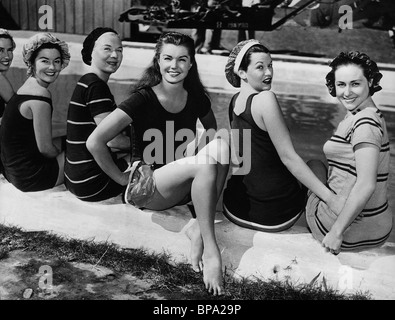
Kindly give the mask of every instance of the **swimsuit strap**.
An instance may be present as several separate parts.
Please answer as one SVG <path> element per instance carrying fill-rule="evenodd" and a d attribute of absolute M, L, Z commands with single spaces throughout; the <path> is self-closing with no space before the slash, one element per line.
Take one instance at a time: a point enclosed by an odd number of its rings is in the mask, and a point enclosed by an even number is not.
<path fill-rule="evenodd" d="M 17 94 L 18 97 L 23 97 L 24 102 L 25 101 L 30 100 L 36 100 L 43 101 L 49 103 L 52 107 L 52 99 L 47 97 L 34 95 L 21 94 Z M 25 99 L 25 98 L 29 98 L 30 99 Z"/>

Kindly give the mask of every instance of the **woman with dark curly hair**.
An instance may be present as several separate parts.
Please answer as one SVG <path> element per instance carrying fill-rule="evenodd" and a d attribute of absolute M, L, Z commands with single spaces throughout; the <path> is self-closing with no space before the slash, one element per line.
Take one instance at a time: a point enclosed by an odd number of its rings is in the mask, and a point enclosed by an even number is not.
<path fill-rule="evenodd" d="M 325 144 L 323 149 L 329 165 L 328 171 L 322 162 L 315 160 L 309 163 L 315 173 L 324 182 L 343 200 L 344 206 L 339 214 L 332 212 L 314 193 L 310 192 L 306 210 L 307 222 L 314 237 L 329 251 L 336 254 L 341 251 L 362 249 L 382 245 L 389 237 L 392 227 L 392 217 L 387 198 L 387 188 L 389 172 L 390 148 L 386 125 L 383 115 L 372 100 L 372 95 L 381 89 L 379 82 L 382 76 L 375 62 L 369 58 L 366 54 L 358 52 L 341 52 L 330 64 L 331 70 L 326 77 L 327 86 L 331 95 L 337 98 L 347 111 L 345 118 L 339 124 L 334 134 Z"/>

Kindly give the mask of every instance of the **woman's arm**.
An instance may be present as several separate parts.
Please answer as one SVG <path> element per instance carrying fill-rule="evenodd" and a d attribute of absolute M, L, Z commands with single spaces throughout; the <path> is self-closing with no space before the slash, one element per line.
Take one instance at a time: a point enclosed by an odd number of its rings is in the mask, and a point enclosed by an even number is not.
<path fill-rule="evenodd" d="M 107 146 L 108 142 L 114 139 L 126 127 L 133 121 L 123 110 L 116 109 L 102 120 L 89 137 L 86 143 L 87 148 L 103 171 L 116 182 L 121 185 L 127 185 L 129 176 L 129 174 L 121 172 L 113 160 Z"/>
<path fill-rule="evenodd" d="M 323 246 L 330 250 L 338 252 L 343 240 L 343 235 L 347 228 L 351 224 L 364 208 L 367 202 L 373 193 L 376 187 L 377 177 L 377 171 L 379 160 L 379 150 L 377 146 L 367 143 L 361 143 L 355 146 L 355 154 L 357 178 L 356 182 L 352 188 L 343 209 L 337 218 L 331 229 L 324 238 L 322 242 Z"/>
<path fill-rule="evenodd" d="M 24 110 L 30 110 L 32 115 L 34 131 L 38 149 L 45 157 L 51 158 L 55 158 L 62 151 L 57 149 L 53 143 L 52 134 L 52 117 L 51 108 L 49 104 L 45 102 L 36 100 L 32 100 L 27 103 L 27 108 L 24 108 Z"/>
<path fill-rule="evenodd" d="M 3 100 L 7 103 L 10 100 L 14 93 L 14 91 L 11 84 L 5 76 L 1 73 L 0 74 L 0 95 Z"/>
<path fill-rule="evenodd" d="M 259 117 L 265 126 L 270 137 L 278 153 L 281 160 L 291 173 L 302 183 L 309 189 L 311 190 L 332 209 L 336 203 L 334 193 L 329 190 L 315 175 L 299 155 L 296 153 L 280 107 L 274 94 L 269 91 L 265 91 L 254 97 L 252 113 Z"/>
<path fill-rule="evenodd" d="M 130 138 L 122 133 L 120 133 L 110 141 L 106 145 L 112 149 L 116 152 L 121 151 L 130 151 Z M 110 114 L 110 112 L 106 112 L 98 115 L 94 117 L 94 120 L 97 126 L 102 122 L 102 120 Z"/>

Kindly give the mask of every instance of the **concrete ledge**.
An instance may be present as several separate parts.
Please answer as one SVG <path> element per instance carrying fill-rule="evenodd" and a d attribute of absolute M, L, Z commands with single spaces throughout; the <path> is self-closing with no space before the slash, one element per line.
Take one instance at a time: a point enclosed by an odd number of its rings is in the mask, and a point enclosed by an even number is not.
<path fill-rule="evenodd" d="M 234 276 L 253 277 L 264 279 L 290 280 L 296 283 L 309 282 L 320 273 L 319 282 L 325 277 L 327 284 L 346 293 L 353 293 L 359 291 L 369 291 L 374 299 L 395 299 L 395 243 L 388 243 L 377 249 L 351 253 L 341 253 L 337 256 L 326 253 L 318 242 L 313 239 L 305 227 L 295 226 L 291 230 L 275 234 L 259 232 L 242 228 L 230 222 L 218 213 L 216 219 L 216 234 L 222 254 L 224 267 L 234 272 Z M 193 222 L 186 206 L 182 206 L 161 212 L 143 211 L 122 203 L 120 197 L 99 203 L 86 203 L 79 200 L 66 190 L 63 185 L 43 192 L 25 193 L 19 191 L 0 176 L 0 224 L 18 226 L 27 231 L 48 231 L 62 236 L 80 239 L 93 239 L 97 241 L 109 241 L 128 248 L 144 248 L 156 253 L 169 252 L 175 261 L 187 261 L 189 256 L 189 241 L 185 235 L 185 231 Z"/>

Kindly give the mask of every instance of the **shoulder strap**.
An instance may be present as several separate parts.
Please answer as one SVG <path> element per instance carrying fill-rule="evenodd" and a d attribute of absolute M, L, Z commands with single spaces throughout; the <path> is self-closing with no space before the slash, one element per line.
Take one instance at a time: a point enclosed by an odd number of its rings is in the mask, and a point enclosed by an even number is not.
<path fill-rule="evenodd" d="M 251 112 L 252 99 L 253 99 L 255 95 L 259 94 L 257 93 L 253 93 L 255 94 L 252 94 L 247 98 L 246 109 L 250 110 L 249 111 L 250 114 Z"/>
<path fill-rule="evenodd" d="M 37 100 L 46 102 L 52 106 L 52 99 L 47 97 L 41 96 L 32 95 L 20 94 L 22 95 L 17 95 L 22 98 L 23 101 L 32 100 Z"/>
<path fill-rule="evenodd" d="M 228 108 L 229 116 L 229 120 L 230 124 L 232 123 L 233 119 L 234 102 L 237 97 L 240 94 L 238 93 L 236 94 L 232 97 L 230 102 L 229 105 L 229 110 Z"/>

